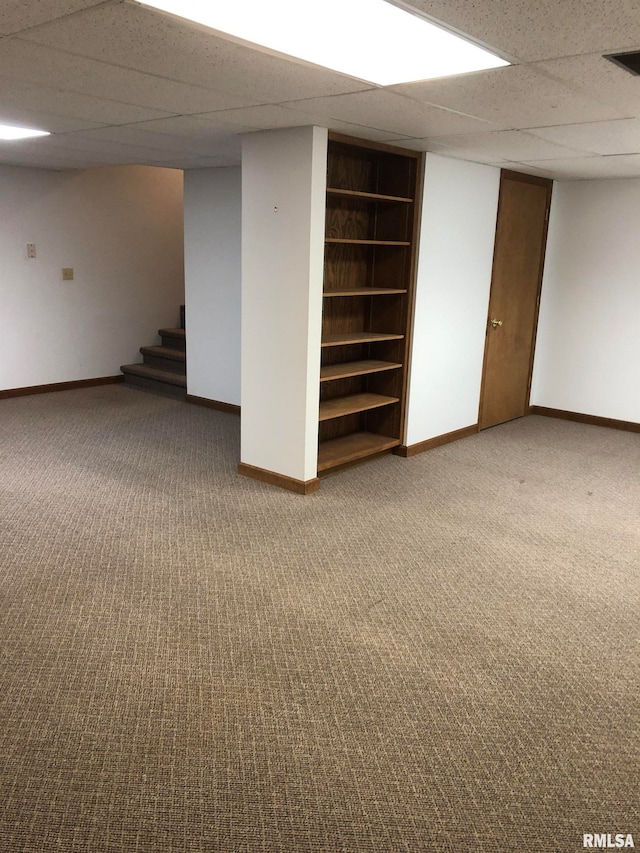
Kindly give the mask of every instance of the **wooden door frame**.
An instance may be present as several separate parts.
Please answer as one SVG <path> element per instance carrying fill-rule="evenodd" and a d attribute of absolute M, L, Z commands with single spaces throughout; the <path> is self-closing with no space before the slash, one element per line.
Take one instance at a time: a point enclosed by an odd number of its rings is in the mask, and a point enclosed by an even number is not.
<path fill-rule="evenodd" d="M 496 235 L 503 204 L 503 185 L 506 180 L 523 182 L 540 186 L 547 188 L 547 195 L 545 209 L 545 226 L 541 249 L 537 285 L 535 314 L 530 345 L 530 355 L 525 410 L 529 407 L 536 344 L 542 283 L 545 263 L 549 220 L 553 186 L 553 180 L 510 170 L 502 169 L 500 176 L 499 194 L 496 221 Z M 478 418 L 478 429 L 483 429 L 480 425 L 482 421 L 487 363 L 487 352 L 489 344 L 488 330 L 490 319 L 491 298 L 493 294 L 497 240 L 495 240 L 492 267 L 492 273 L 485 330 L 485 339 Z"/>

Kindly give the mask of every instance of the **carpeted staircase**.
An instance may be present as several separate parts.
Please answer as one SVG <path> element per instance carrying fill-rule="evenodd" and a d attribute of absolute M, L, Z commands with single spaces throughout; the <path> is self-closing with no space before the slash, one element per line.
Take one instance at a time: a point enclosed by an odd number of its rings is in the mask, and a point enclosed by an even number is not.
<path fill-rule="evenodd" d="M 167 328 L 159 329 L 158 333 L 161 339 L 161 346 L 144 346 L 139 349 L 144 359 L 141 363 L 120 366 L 125 378 L 125 382 L 150 391 L 174 397 L 182 398 L 186 393 L 187 382 L 186 377 L 186 339 L 184 325 L 184 307 L 181 311 L 181 328 Z"/>

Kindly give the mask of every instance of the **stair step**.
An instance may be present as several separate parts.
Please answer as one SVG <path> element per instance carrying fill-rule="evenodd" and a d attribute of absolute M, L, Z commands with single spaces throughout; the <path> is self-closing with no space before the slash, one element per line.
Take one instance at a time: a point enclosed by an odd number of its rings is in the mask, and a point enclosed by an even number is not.
<path fill-rule="evenodd" d="M 186 335 L 185 329 L 175 328 L 164 328 L 159 330 L 159 335 L 164 336 L 171 337 L 183 340 L 184 342 Z"/>
<path fill-rule="evenodd" d="M 186 352 L 162 346 L 144 346 L 139 349 L 142 354 L 174 361 L 185 363 L 186 359 Z"/>
<path fill-rule="evenodd" d="M 187 384 L 186 376 L 163 370 L 143 364 L 122 365 L 121 370 L 126 376 L 129 375 L 158 382 L 186 388 Z"/>
<path fill-rule="evenodd" d="M 181 375 L 186 375 L 186 353 L 181 351 L 159 346 L 145 346 L 140 348 L 144 364 L 158 369 Z"/>
<path fill-rule="evenodd" d="M 160 382 L 131 374 L 125 376 L 125 386 L 130 387 L 157 395 L 173 399 L 184 401 L 186 400 L 186 389 L 179 386 L 169 384 L 164 382 Z"/>
<path fill-rule="evenodd" d="M 165 328 L 157 330 L 162 340 L 162 346 L 167 348 L 184 352 L 186 348 L 186 343 L 185 330 L 177 328 Z"/>

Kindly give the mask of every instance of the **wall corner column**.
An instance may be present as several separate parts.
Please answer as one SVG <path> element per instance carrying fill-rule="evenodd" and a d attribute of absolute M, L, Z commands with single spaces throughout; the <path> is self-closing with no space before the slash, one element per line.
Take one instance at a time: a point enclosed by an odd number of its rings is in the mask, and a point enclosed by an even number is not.
<path fill-rule="evenodd" d="M 313 126 L 246 134 L 243 138 L 242 159 L 242 308 L 241 473 L 305 494 L 316 489 L 317 471 L 318 416 L 326 182 L 327 130 Z"/>

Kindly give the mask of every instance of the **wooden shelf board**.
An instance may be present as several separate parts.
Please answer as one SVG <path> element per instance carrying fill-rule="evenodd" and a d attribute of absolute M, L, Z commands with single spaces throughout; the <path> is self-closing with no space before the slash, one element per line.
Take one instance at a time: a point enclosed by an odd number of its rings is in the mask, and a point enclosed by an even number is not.
<path fill-rule="evenodd" d="M 326 365 L 321 368 L 320 375 L 320 381 L 328 381 L 348 378 L 351 377 L 401 368 L 403 364 L 379 360 L 368 359 L 358 361 Z"/>
<path fill-rule="evenodd" d="M 406 288 L 382 288 L 364 287 L 366 288 L 343 289 L 327 290 L 323 293 L 324 297 L 339 297 L 389 295 L 403 294 L 408 292 Z"/>
<path fill-rule="evenodd" d="M 321 401 L 319 409 L 319 421 L 323 421 L 393 404 L 398 403 L 400 398 L 366 392 L 343 396 Z"/>
<path fill-rule="evenodd" d="M 404 335 L 400 334 L 365 332 L 347 332 L 343 333 L 326 335 L 323 339 L 321 345 L 322 347 L 366 343 L 403 339 Z"/>
<path fill-rule="evenodd" d="M 356 198 L 365 201 L 381 201 L 394 202 L 411 203 L 415 200 L 412 198 L 359 191 L 334 188 L 327 188 L 327 194 Z"/>
<path fill-rule="evenodd" d="M 319 446 L 318 461 L 318 473 L 392 448 L 400 444 L 400 440 L 387 436 L 374 434 L 366 432 L 358 432 L 321 442 Z"/>
<path fill-rule="evenodd" d="M 367 245 L 376 246 L 409 246 L 412 244 L 408 241 L 392 241 L 378 240 L 358 239 L 336 238 L 326 238 L 325 242 L 329 244 Z"/>

